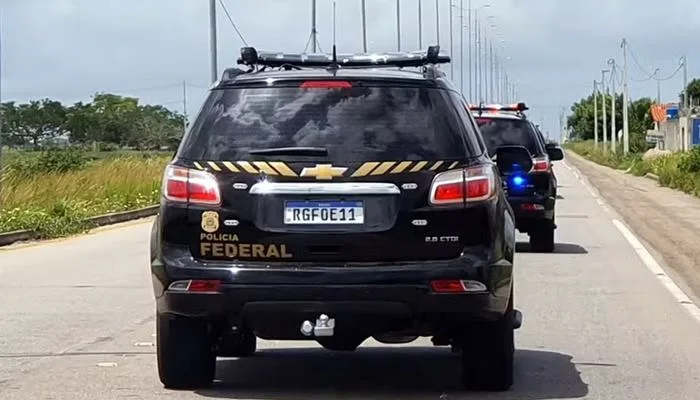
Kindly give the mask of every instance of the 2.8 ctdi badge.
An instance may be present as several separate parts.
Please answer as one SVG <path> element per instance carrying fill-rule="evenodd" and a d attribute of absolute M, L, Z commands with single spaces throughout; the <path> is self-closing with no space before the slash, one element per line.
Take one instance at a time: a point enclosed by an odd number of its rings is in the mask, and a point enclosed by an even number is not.
<path fill-rule="evenodd" d="M 214 211 L 203 211 L 201 218 L 201 226 L 202 230 L 208 233 L 212 233 L 216 232 L 219 228 L 219 214 Z"/>

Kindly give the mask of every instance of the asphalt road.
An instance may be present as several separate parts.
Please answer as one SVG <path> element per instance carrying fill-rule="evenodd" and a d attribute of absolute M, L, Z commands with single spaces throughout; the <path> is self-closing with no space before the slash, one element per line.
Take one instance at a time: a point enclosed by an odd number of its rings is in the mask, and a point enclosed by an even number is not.
<path fill-rule="evenodd" d="M 524 326 L 516 333 L 516 382 L 511 392 L 502 394 L 464 393 L 458 387 L 458 359 L 445 348 L 432 348 L 427 338 L 405 347 L 380 345 L 369 340 L 356 353 L 340 354 L 327 351 L 312 342 L 261 342 L 261 351 L 249 360 L 220 359 L 217 373 L 219 381 L 212 390 L 171 392 L 163 389 L 157 378 L 154 350 L 154 310 L 147 261 L 149 223 L 139 222 L 97 232 L 87 236 L 29 247 L 0 250 L 0 399 L 186 399 L 193 398 L 252 399 L 372 398 L 431 399 L 486 398 L 521 399 L 698 399 L 700 391 L 700 326 L 646 267 L 614 224 L 615 212 L 603 206 L 566 166 L 558 164 L 560 195 L 556 254 L 529 254 L 525 243 L 517 256 L 516 307 L 524 312 Z"/>

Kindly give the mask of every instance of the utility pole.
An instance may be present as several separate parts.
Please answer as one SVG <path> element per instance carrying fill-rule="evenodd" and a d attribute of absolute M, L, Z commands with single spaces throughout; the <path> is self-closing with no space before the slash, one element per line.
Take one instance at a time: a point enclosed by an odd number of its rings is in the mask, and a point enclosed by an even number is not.
<path fill-rule="evenodd" d="M 211 79 L 212 83 L 218 81 L 218 71 L 217 48 L 217 36 L 216 13 L 216 0 L 209 0 L 210 22 L 210 57 Z"/>
<path fill-rule="evenodd" d="M 657 104 L 661 105 L 661 91 L 660 84 L 661 80 L 660 75 L 660 69 L 658 68 L 657 67 L 654 71 L 654 75 L 656 79 L 657 83 Z"/>
<path fill-rule="evenodd" d="M 396 7 L 397 35 L 397 51 L 400 52 L 401 50 L 401 15 L 400 0 L 396 0 Z"/>
<path fill-rule="evenodd" d="M 597 95 L 597 82 L 595 79 L 593 82 L 593 88 L 594 110 L 594 147 L 597 148 L 598 146 L 598 118 Z"/>
<path fill-rule="evenodd" d="M 616 153 L 616 142 L 617 138 L 616 121 L 616 70 L 617 72 L 615 59 L 611 59 L 607 62 L 611 67 L 611 89 L 612 93 L 611 108 L 611 149 L 613 153 Z"/>
<path fill-rule="evenodd" d="M 453 7 L 452 0 L 449 0 L 449 28 L 450 34 L 449 32 L 450 50 L 450 56 L 452 59 L 450 63 L 451 79 L 454 82 L 454 60 L 453 53 L 454 55 L 453 36 Z M 397 0 L 397 4 L 398 2 L 400 0 Z"/>
<path fill-rule="evenodd" d="M 603 116 L 602 134 L 603 136 L 603 149 L 606 150 L 607 148 L 607 121 L 606 102 L 607 90 L 605 82 L 605 76 L 610 70 L 602 70 L 601 91 L 601 95 L 602 101 L 601 101 Z"/>
<path fill-rule="evenodd" d="M 690 109 L 689 108 L 689 98 L 687 89 L 688 89 L 687 65 L 687 57 L 685 54 L 682 58 L 683 66 L 683 85 L 684 100 L 683 105 L 686 110 Z"/>
<path fill-rule="evenodd" d="M 464 29 L 463 18 L 464 20 L 463 1 L 464 0 L 460 0 L 460 45 L 460 81 L 461 93 L 464 98 L 464 79 L 463 81 L 464 73 Z M 472 103 L 471 92 L 471 82 L 470 85 L 469 102 Z"/>
<path fill-rule="evenodd" d="M 366 0 L 362 0 L 361 5 L 362 3 L 362 28 L 363 48 L 363 52 L 367 54 L 367 41 L 366 20 Z"/>
<path fill-rule="evenodd" d="M 423 49 L 422 34 L 422 0 L 418 0 L 418 33 L 419 49 Z"/>
<path fill-rule="evenodd" d="M 627 155 L 629 151 L 629 129 L 628 108 L 629 108 L 628 101 L 629 103 L 628 94 L 628 81 L 627 58 L 627 43 L 626 39 L 623 39 L 621 45 L 623 49 L 623 77 L 624 75 L 623 84 L 623 154 Z"/>
<path fill-rule="evenodd" d="M 183 135 L 187 133 L 188 123 L 187 101 L 186 81 L 183 81 L 183 87 L 182 85 L 183 91 Z"/>
<path fill-rule="evenodd" d="M 437 44 L 439 47 L 440 43 L 440 26 L 439 7 L 439 0 L 435 0 L 436 20 L 436 30 Z"/>
<path fill-rule="evenodd" d="M 317 2 L 316 0 L 312 0 L 312 52 L 315 54 L 317 51 Z M 363 1 L 363 7 L 364 5 L 364 0 Z"/>

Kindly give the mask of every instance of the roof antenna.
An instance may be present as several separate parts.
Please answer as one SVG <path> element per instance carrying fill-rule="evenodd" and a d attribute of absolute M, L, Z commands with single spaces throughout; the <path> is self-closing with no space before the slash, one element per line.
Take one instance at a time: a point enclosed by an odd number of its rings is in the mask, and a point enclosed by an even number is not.
<path fill-rule="evenodd" d="M 334 0 L 333 3 L 333 35 L 332 58 L 332 63 L 329 67 L 329 69 L 338 69 L 339 67 L 337 59 L 336 38 L 336 1 Z"/>

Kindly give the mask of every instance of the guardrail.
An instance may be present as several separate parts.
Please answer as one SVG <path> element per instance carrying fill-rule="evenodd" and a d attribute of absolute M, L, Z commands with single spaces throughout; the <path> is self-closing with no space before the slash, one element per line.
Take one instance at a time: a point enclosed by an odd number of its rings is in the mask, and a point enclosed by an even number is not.
<path fill-rule="evenodd" d="M 140 209 L 107 214 L 89 218 L 86 221 L 97 227 L 119 223 L 149 217 L 157 214 L 160 207 L 158 204 Z M 35 232 L 30 230 L 17 231 L 5 233 L 0 233 L 0 246 L 6 246 L 14 243 L 35 240 L 40 236 Z"/>

